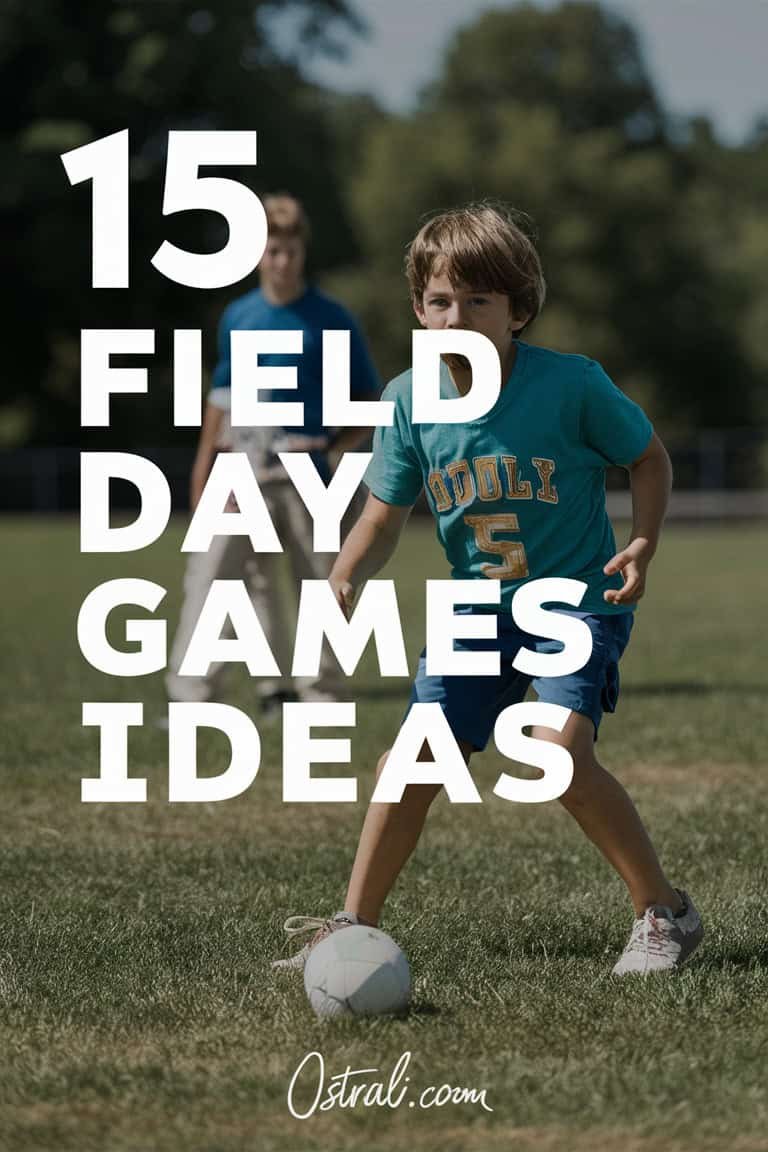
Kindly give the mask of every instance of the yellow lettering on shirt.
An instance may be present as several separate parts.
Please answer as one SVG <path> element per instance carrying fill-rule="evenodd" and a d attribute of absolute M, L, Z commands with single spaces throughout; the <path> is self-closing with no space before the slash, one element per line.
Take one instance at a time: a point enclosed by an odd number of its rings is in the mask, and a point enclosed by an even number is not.
<path fill-rule="evenodd" d="M 476 481 L 477 493 L 480 500 L 488 501 L 501 499 L 502 490 L 497 463 L 497 458 L 493 456 L 482 456 L 473 458 L 472 464 Z"/>
<path fill-rule="evenodd" d="M 540 479 L 541 487 L 537 490 L 536 499 L 547 503 L 554 504 L 558 503 L 558 496 L 557 489 L 550 483 L 552 475 L 555 470 L 555 462 L 550 459 L 533 457 L 532 463 L 536 469 Z"/>
<path fill-rule="evenodd" d="M 448 491 L 447 487 L 440 471 L 434 471 L 429 474 L 428 481 L 428 486 L 431 492 L 435 502 L 436 511 L 441 512 L 449 510 L 452 506 L 452 498 Z"/>
<path fill-rule="evenodd" d="M 476 494 L 474 479 L 467 460 L 463 459 L 447 465 L 446 471 L 452 482 L 456 504 L 461 505 L 469 503 Z"/>
<path fill-rule="evenodd" d="M 520 481 L 518 477 L 517 456 L 504 456 L 501 459 L 505 470 L 507 482 L 507 499 L 524 499 L 529 500 L 533 498 L 532 493 L 532 486 L 529 480 Z"/>

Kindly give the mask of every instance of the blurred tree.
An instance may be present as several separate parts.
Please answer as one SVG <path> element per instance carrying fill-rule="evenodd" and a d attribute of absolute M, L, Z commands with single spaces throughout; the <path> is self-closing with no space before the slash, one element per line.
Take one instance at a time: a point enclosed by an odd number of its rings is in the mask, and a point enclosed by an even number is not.
<path fill-rule="evenodd" d="M 664 137 L 664 119 L 632 25 L 612 11 L 590 2 L 567 2 L 546 11 L 530 3 L 515 5 L 513 10 L 493 11 L 459 32 L 448 52 L 441 77 L 425 94 L 425 102 L 436 108 L 464 109 L 480 120 L 499 103 L 508 100 L 530 107 L 546 106 L 555 110 L 562 127 L 572 133 L 611 128 L 618 130 L 627 143 L 653 143 Z"/>
<path fill-rule="evenodd" d="M 755 383 L 750 404 L 745 406 L 741 423 L 746 426 L 752 413 L 763 423 L 768 423 L 768 393 L 765 387 L 768 370 L 768 214 L 768 118 L 756 121 L 752 134 L 742 148 L 730 148 L 719 143 L 709 124 L 700 119 L 693 122 L 687 156 L 693 173 L 682 208 L 689 232 L 709 271 L 709 279 L 718 286 L 717 308 L 727 307 L 729 323 L 738 340 L 741 353 L 751 367 Z"/>
<path fill-rule="evenodd" d="M 157 327 L 158 375 L 168 379 L 169 330 L 174 326 L 211 328 L 223 304 L 245 286 L 214 292 L 185 289 L 166 280 L 150 266 L 150 258 L 164 238 L 197 251 L 216 250 L 226 241 L 225 224 L 211 213 L 188 213 L 165 219 L 160 211 L 168 129 L 256 129 L 260 162 L 255 169 L 228 168 L 220 173 L 243 181 L 259 192 L 288 188 L 304 198 L 314 225 L 313 257 L 318 268 L 355 258 L 354 240 L 335 172 L 335 147 L 319 92 L 302 79 L 302 66 L 312 53 L 339 50 L 334 35 L 362 29 L 346 0 L 222 0 L 208 7 L 204 0 L 122 1 L 108 5 L 92 0 L 73 5 L 57 0 L 7 0 L 0 11 L 0 62 L 4 97 L 0 102 L 0 153 L 6 174 L 0 205 L 6 245 L 6 321 L 10 332 L 0 404 L 17 417 L 3 421 L 35 443 L 78 439 L 78 343 L 80 327 Z M 126 127 L 131 131 L 131 290 L 90 290 L 90 185 L 70 188 L 58 154 Z M 156 409 L 159 429 L 169 425 L 167 392 L 154 378 L 147 405 L 116 404 L 124 441 L 145 433 Z M 284 33 L 286 16 L 293 16 L 289 38 L 272 36 L 273 26 Z M 103 434 L 93 430 L 84 439 L 99 440 Z"/>
<path fill-rule="evenodd" d="M 732 244 L 729 258 L 741 271 L 713 258 L 702 240 L 707 229 L 717 228 L 717 200 L 728 195 L 735 206 L 744 202 L 734 180 L 726 188 L 716 175 L 715 154 L 706 159 L 692 143 L 672 142 L 631 26 L 595 3 L 567 3 L 548 11 L 525 5 L 490 13 L 458 34 L 447 55 L 444 69 L 412 115 L 380 122 L 368 133 L 351 194 L 365 252 L 367 275 L 348 274 L 356 304 L 366 317 L 381 364 L 388 374 L 399 372 L 408 361 L 411 320 L 400 258 L 422 215 L 474 199 L 500 198 L 529 214 L 535 222 L 549 285 L 548 302 L 530 338 L 554 347 L 593 355 L 668 431 L 747 424 L 754 418 L 759 384 L 756 353 L 748 347 L 745 313 L 749 283 L 760 274 Z M 752 224 L 748 213 L 740 227 L 752 233 L 765 225 L 764 207 L 755 204 Z M 716 156 L 728 167 L 735 152 L 716 147 Z M 333 277 L 336 290 L 344 293 L 344 274 Z"/>
<path fill-rule="evenodd" d="M 221 0 L 214 8 L 199 0 L 121 0 L 109 6 L 86 0 L 75 8 L 56 0 L 7 0 L 0 10 L 0 57 L 5 97 L 0 108 L 0 154 L 6 175 L 0 197 L 8 278 L 6 364 L 0 407 L 0 442 L 76 440 L 78 433 L 78 329 L 85 326 L 156 327 L 159 335 L 150 396 L 141 404 L 115 401 L 115 432 L 129 445 L 154 425 L 164 438 L 170 425 L 167 386 L 171 328 L 203 327 L 210 362 L 214 324 L 223 304 L 246 285 L 209 293 L 173 285 L 150 267 L 149 259 L 164 238 L 198 251 L 222 245 L 222 225 L 210 212 L 161 217 L 166 136 L 170 128 L 256 129 L 259 134 L 259 167 L 223 171 L 261 191 L 285 187 L 304 197 L 314 224 L 313 268 L 364 317 L 383 373 L 393 375 L 409 363 L 412 316 L 402 273 L 404 249 L 424 214 L 475 198 L 498 197 L 529 213 L 535 222 L 549 283 L 548 304 L 530 339 L 598 357 L 627 391 L 646 405 L 664 432 L 768 420 L 766 329 L 768 318 L 768 119 L 758 123 L 744 148 L 724 147 L 705 119 L 678 125 L 665 119 L 631 24 L 593 2 L 567 2 L 548 10 L 522 3 L 486 15 L 456 35 L 439 75 L 409 117 L 387 115 L 368 97 L 325 93 L 301 79 L 310 53 L 338 51 L 338 38 L 361 29 L 347 0 Z M 127 126 L 131 131 L 131 291 L 90 290 L 90 188 L 69 186 L 58 153 Z"/>

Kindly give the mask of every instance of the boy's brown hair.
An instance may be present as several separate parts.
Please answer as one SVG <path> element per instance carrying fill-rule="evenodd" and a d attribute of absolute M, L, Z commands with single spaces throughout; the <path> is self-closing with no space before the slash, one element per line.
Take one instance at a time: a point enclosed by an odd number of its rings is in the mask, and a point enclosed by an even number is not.
<path fill-rule="evenodd" d="M 297 198 L 287 193 L 277 193 L 264 196 L 262 201 L 268 223 L 268 233 L 270 237 L 298 237 L 307 245 L 310 238 L 310 232 L 309 223 L 302 204 Z"/>
<path fill-rule="evenodd" d="M 526 326 L 540 313 L 545 297 L 545 282 L 539 257 L 531 233 L 531 222 L 524 214 L 515 212 L 503 204 L 485 201 L 440 213 L 427 220 L 408 247 L 405 268 L 412 299 L 420 304 L 429 279 L 434 274 L 446 274 L 453 285 L 464 284 L 478 290 L 497 292 L 509 296 L 513 314 L 518 318 L 529 316 Z"/>

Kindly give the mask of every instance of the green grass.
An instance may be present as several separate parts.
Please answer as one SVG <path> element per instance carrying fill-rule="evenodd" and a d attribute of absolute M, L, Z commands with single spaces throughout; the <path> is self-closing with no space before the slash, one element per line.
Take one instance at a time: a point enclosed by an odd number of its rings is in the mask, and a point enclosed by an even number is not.
<path fill-rule="evenodd" d="M 182 566 L 178 522 L 156 546 L 138 555 L 79 557 L 75 522 L 2 521 L 5 588 L 0 599 L 3 674 L 0 869 L 0 1146 L 1 1150 L 254 1152 L 315 1150 L 635 1150 L 752 1152 L 768 1148 L 768 797 L 764 587 L 768 547 L 764 534 L 746 527 L 667 530 L 624 662 L 620 711 L 601 728 L 600 755 L 633 792 L 672 879 L 689 887 L 706 917 L 707 937 L 694 964 L 671 980 L 614 982 L 607 976 L 632 919 L 621 885 L 557 804 L 517 807 L 491 796 L 503 760 L 489 751 L 472 766 L 485 803 L 471 807 L 437 802 L 422 842 L 391 898 L 383 925 L 406 948 L 415 978 L 415 1009 L 407 1019 L 319 1023 L 308 1008 L 300 981 L 271 978 L 267 961 L 282 950 L 281 923 L 286 914 L 334 911 L 343 894 L 376 758 L 396 733 L 408 681 L 378 681 L 370 658 L 349 689 L 359 708 L 351 768 L 360 779 L 358 805 L 283 805 L 279 730 L 263 730 L 262 769 L 246 795 L 215 805 L 168 805 L 166 736 L 149 725 L 130 734 L 131 771 L 150 780 L 147 805 L 81 805 L 79 779 L 96 773 L 99 736 L 79 725 L 82 700 L 143 700 L 148 721 L 163 707 L 162 677 L 115 681 L 87 667 L 76 648 L 75 623 L 80 602 L 95 584 L 118 575 L 145 575 L 170 589 L 161 611 L 175 623 Z M 286 1110 L 287 1083 L 303 1054 L 322 1050 L 330 1076 L 349 1065 L 390 1070 L 403 1051 L 412 1050 L 411 1083 L 485 1087 L 492 1115 L 475 1106 L 329 1111 L 299 1123 Z M 423 577 L 445 574 L 428 523 L 413 523 L 393 564 L 411 657 L 423 642 Z M 246 675 L 233 669 L 230 700 L 255 716 Z M 212 734 L 203 743 L 200 768 L 214 770 L 225 745 Z"/>

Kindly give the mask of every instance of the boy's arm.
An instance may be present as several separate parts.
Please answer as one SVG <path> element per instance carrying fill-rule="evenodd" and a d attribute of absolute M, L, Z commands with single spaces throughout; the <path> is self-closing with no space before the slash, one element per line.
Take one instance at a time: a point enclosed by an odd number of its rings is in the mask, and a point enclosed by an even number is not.
<path fill-rule="evenodd" d="M 337 429 L 330 437 L 327 444 L 326 451 L 338 455 L 348 451 L 354 451 L 369 443 L 373 432 L 373 427 L 349 427 Z M 378 393 L 367 393 L 354 399 L 364 401 L 376 401 L 380 398 Z"/>
<path fill-rule="evenodd" d="M 637 602 L 644 593 L 647 568 L 656 550 L 672 484 L 672 466 L 664 445 L 654 432 L 645 452 L 629 467 L 633 509 L 633 520 L 630 540 L 626 547 L 615 555 L 603 569 L 606 575 L 621 572 L 624 583 L 623 588 L 606 590 L 604 600 L 614 604 Z"/>
<path fill-rule="evenodd" d="M 403 527 L 411 511 L 411 506 L 389 505 L 370 494 L 359 518 L 347 537 L 331 571 L 329 581 L 339 604 L 347 617 L 351 612 L 358 586 L 382 568 L 393 554 Z"/>
<path fill-rule="evenodd" d="M 381 384 L 360 326 L 354 318 L 349 315 L 350 349 L 351 399 L 355 401 L 368 402 L 380 399 Z M 348 451 L 354 451 L 368 444 L 373 434 L 373 428 L 346 427 L 337 429 L 330 437 L 326 450 L 336 456 Z"/>
<path fill-rule="evenodd" d="M 190 481 L 190 505 L 192 513 L 196 509 L 208 478 L 219 447 L 219 441 L 224 421 L 224 411 L 221 407 L 211 403 L 209 398 L 206 404 Z M 230 326 L 229 317 L 232 306 L 229 305 L 222 314 L 218 325 L 217 338 L 218 357 L 213 373 L 212 390 L 229 389 L 231 384 L 230 341 Z"/>
<path fill-rule="evenodd" d="M 222 409 L 210 403 L 206 403 L 195 459 L 191 473 L 190 496 L 190 503 L 193 513 L 197 506 L 210 473 L 219 445 L 219 437 L 222 425 L 224 413 Z"/>
<path fill-rule="evenodd" d="M 371 440 L 373 427 L 359 426 L 351 426 L 337 429 L 330 433 L 316 436 L 309 436 L 298 433 L 281 437 L 281 451 L 320 452 L 337 456 L 348 451 L 354 451 Z M 379 393 L 368 393 L 353 399 L 357 401 L 376 401 L 380 399 Z"/>

